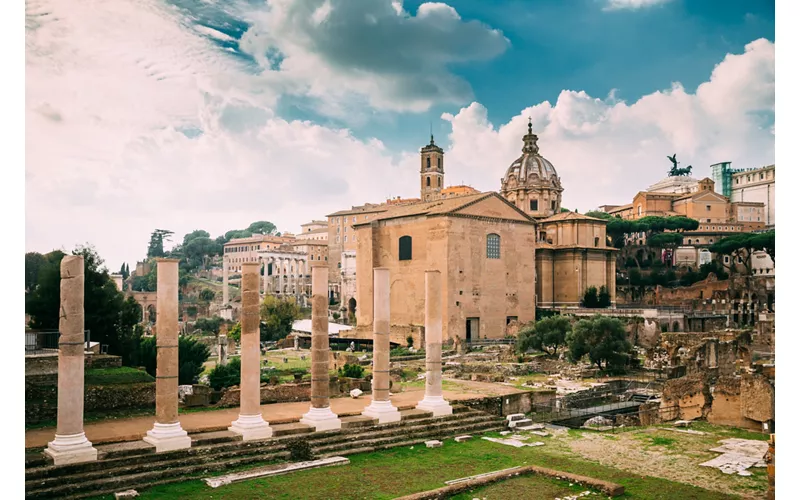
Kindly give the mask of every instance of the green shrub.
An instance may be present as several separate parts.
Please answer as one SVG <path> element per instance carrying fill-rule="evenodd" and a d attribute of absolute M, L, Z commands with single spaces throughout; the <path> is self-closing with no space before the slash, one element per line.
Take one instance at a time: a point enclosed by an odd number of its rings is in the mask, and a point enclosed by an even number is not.
<path fill-rule="evenodd" d="M 204 369 L 203 365 L 210 356 L 210 348 L 193 337 L 182 336 L 178 338 L 179 378 L 179 385 L 187 385 L 195 383 Z M 141 366 L 144 366 L 148 374 L 155 377 L 157 360 L 156 336 L 142 338 L 139 344 L 136 358 Z"/>
<path fill-rule="evenodd" d="M 121 367 L 117 368 L 105 368 L 87 369 L 84 374 L 84 383 L 87 385 L 97 385 L 99 386 L 108 385 L 144 383 L 154 382 L 156 380 L 145 371 L 129 367 Z"/>
<path fill-rule="evenodd" d="M 339 369 L 339 375 L 343 377 L 354 378 L 362 378 L 365 370 L 362 366 L 355 364 L 346 364 Z"/>
<path fill-rule="evenodd" d="M 241 370 L 240 358 L 236 357 L 230 359 L 227 365 L 218 365 L 212 369 L 208 376 L 210 385 L 214 390 L 218 390 L 240 384 Z"/>
<path fill-rule="evenodd" d="M 407 346 L 410 350 L 411 347 L 413 347 L 413 336 L 410 335 L 406 338 Z"/>

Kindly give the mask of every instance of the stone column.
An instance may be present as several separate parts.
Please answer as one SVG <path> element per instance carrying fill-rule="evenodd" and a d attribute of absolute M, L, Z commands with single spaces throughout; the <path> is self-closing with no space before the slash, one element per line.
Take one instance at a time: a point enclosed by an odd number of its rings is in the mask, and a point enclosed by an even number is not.
<path fill-rule="evenodd" d="M 54 439 L 43 452 L 54 460 L 55 465 L 84 462 L 97 460 L 97 451 L 87 439 L 83 427 L 84 387 L 84 257 L 70 255 L 63 257 L 60 267 L 60 314 L 59 325 L 57 427 Z"/>
<path fill-rule="evenodd" d="M 240 403 L 240 411 L 239 418 L 230 425 L 229 431 L 240 434 L 244 441 L 263 439 L 272 437 L 272 430 L 262 416 L 260 404 L 260 367 L 259 300 L 258 288 L 259 282 L 258 263 L 243 263 L 242 270 L 242 277 L 241 358 Z"/>
<path fill-rule="evenodd" d="M 327 310 L 327 294 L 328 268 L 321 266 L 312 267 L 312 311 L 311 382 L 311 407 L 308 413 L 304 414 L 299 422 L 314 427 L 316 431 L 340 429 L 342 424 L 337 415 L 331 411 L 329 397 L 329 359 L 330 355 Z"/>
<path fill-rule="evenodd" d="M 179 276 L 178 259 L 158 258 L 157 264 L 156 348 L 157 352 L 156 381 L 156 421 L 152 430 L 148 431 L 144 441 L 155 446 L 157 452 L 161 452 L 187 448 L 191 447 L 191 439 L 181 425 L 178 418 L 178 370 L 179 366 L 178 351 L 178 282 Z"/>
<path fill-rule="evenodd" d="M 417 405 L 417 409 L 433 412 L 434 416 L 450 415 L 453 411 L 451 406 L 445 401 L 442 395 L 442 296 L 441 273 L 435 270 L 425 271 L 425 338 L 426 360 L 426 375 L 425 398 Z"/>
<path fill-rule="evenodd" d="M 229 278 L 228 259 L 223 256 L 223 300 L 222 305 L 228 305 L 229 301 L 229 297 L 228 282 Z"/>
<path fill-rule="evenodd" d="M 371 417 L 377 418 L 379 423 L 401 421 L 401 415 L 397 408 L 392 405 L 389 395 L 389 387 L 390 383 L 389 370 L 390 366 L 389 357 L 390 344 L 389 340 L 390 324 L 390 289 L 389 270 L 385 268 L 374 268 L 373 273 L 374 282 L 373 291 L 374 312 L 373 323 L 373 367 L 372 390 L 372 402 L 361 414 Z"/>
<path fill-rule="evenodd" d="M 282 258 L 278 258 L 279 276 L 279 293 L 282 295 L 284 292 L 284 261 Z"/>

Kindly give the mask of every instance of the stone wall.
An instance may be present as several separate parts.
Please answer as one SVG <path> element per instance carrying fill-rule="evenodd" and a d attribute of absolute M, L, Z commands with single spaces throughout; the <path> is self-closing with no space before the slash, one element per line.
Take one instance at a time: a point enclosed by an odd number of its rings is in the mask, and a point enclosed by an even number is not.
<path fill-rule="evenodd" d="M 554 395 L 554 391 L 523 391 L 501 396 L 495 396 L 459 401 L 459 404 L 495 415 L 500 416 L 504 416 L 516 413 L 528 413 L 532 410 L 533 405 L 547 403 Z"/>
<path fill-rule="evenodd" d="M 30 376 L 52 374 L 58 374 L 58 353 L 46 354 L 29 356 L 25 356 L 25 376 Z M 122 366 L 122 358 L 119 356 L 95 354 L 90 354 L 85 356 L 85 369 L 96 368 L 113 368 Z"/>
<path fill-rule="evenodd" d="M 302 382 L 300 383 L 286 383 L 274 385 L 261 384 L 261 404 L 292 402 L 310 401 L 311 391 L 311 382 Z M 371 392 L 371 383 L 363 379 L 354 379 L 339 377 L 331 377 L 329 388 L 331 397 L 349 394 L 350 390 L 358 388 L 365 392 Z M 219 407 L 232 407 L 239 406 L 240 396 L 239 386 L 233 386 L 224 391 L 217 405 Z"/>
<path fill-rule="evenodd" d="M 665 383 L 661 400 L 662 418 L 669 420 L 677 419 L 686 420 L 692 420 L 705 417 L 710 410 L 711 399 L 709 389 L 702 377 L 695 375 L 691 375 L 677 379 L 669 380 Z M 675 407 L 674 412 L 668 409 Z"/>

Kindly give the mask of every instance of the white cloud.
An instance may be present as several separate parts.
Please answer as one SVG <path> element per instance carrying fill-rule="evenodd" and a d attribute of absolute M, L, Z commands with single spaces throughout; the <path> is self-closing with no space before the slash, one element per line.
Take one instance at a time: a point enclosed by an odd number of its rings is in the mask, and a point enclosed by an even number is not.
<path fill-rule="evenodd" d="M 288 122 L 276 116 L 271 107 L 276 96 L 256 83 L 256 79 L 184 23 L 177 13 L 162 7 L 154 0 L 87 0 L 83 2 L 28 2 L 26 15 L 26 249 L 42 251 L 93 242 L 111 267 L 143 257 L 150 232 L 157 227 L 171 229 L 179 235 L 201 227 L 216 235 L 261 219 L 273 220 L 281 230 L 297 231 L 301 223 L 358 202 L 377 201 L 396 193 L 395 183 L 415 187 L 416 158 L 401 155 L 395 162 L 380 141 L 355 139 L 348 131 L 324 128 L 308 122 Z"/>
<path fill-rule="evenodd" d="M 626 9 L 633 10 L 667 3 L 672 0 L 607 0 L 607 4 L 604 10 L 619 10 Z"/>
<path fill-rule="evenodd" d="M 250 29 L 241 38 L 240 48 L 258 61 L 263 70 L 263 81 L 283 93 L 313 98 L 322 102 L 321 111 L 340 117 L 346 117 L 351 113 L 340 109 L 341 103 L 348 103 L 351 109 L 359 100 L 365 100 L 370 107 L 383 110 L 420 112 L 427 110 L 434 102 L 461 105 L 473 98 L 471 88 L 466 81 L 450 72 L 448 66 L 453 63 L 490 59 L 504 52 L 510 43 L 501 32 L 476 21 L 463 21 L 455 9 L 444 3 L 422 3 L 414 16 L 403 10 L 401 2 L 388 0 L 270 0 L 268 11 L 249 12 Z M 271 55 L 276 52 L 283 56 L 278 69 Z"/>
<path fill-rule="evenodd" d="M 484 190 L 498 190 L 506 169 L 520 154 L 528 116 L 532 116 L 534 129 L 539 137 L 540 153 L 554 163 L 564 185 L 564 204 L 571 209 L 587 210 L 602 204 L 629 204 L 634 194 L 664 177 L 670 166 L 666 156 L 677 153 L 682 166 L 692 165 L 694 178 L 710 176 L 709 165 L 722 161 L 733 161 L 735 167 L 754 167 L 774 162 L 774 128 L 772 124 L 775 90 L 774 45 L 767 40 L 759 39 L 747 45 L 743 54 L 729 54 L 714 69 L 709 80 L 698 87 L 696 94 L 689 93 L 677 82 L 670 89 L 649 94 L 630 104 L 615 99 L 613 93 L 605 100 L 593 98 L 582 91 L 563 90 L 554 105 L 546 101 L 527 108 L 507 123 L 496 127 L 488 121 L 486 108 L 476 102 L 462 109 L 456 115 L 446 114 L 442 117 L 452 123 L 451 145 L 446 155 L 449 174 Z"/>

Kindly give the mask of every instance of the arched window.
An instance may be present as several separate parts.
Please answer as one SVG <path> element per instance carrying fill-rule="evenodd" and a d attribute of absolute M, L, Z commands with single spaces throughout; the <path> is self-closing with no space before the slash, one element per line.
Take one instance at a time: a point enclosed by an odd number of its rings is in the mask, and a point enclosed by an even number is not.
<path fill-rule="evenodd" d="M 412 238 L 409 236 L 403 236 L 399 238 L 399 260 L 412 260 Z"/>
<path fill-rule="evenodd" d="M 431 165 L 430 157 L 426 158 L 427 162 L 426 167 L 426 169 L 430 169 Z"/>
<path fill-rule="evenodd" d="M 442 165 L 441 163 L 442 159 L 440 156 L 437 160 L 437 164 L 439 169 L 441 169 Z"/>
<path fill-rule="evenodd" d="M 500 259 L 500 236 L 496 234 L 488 234 L 487 237 L 487 258 L 492 259 Z"/>
<path fill-rule="evenodd" d="M 430 179 L 430 177 L 426 177 L 426 186 L 429 187 L 431 186 Z"/>

